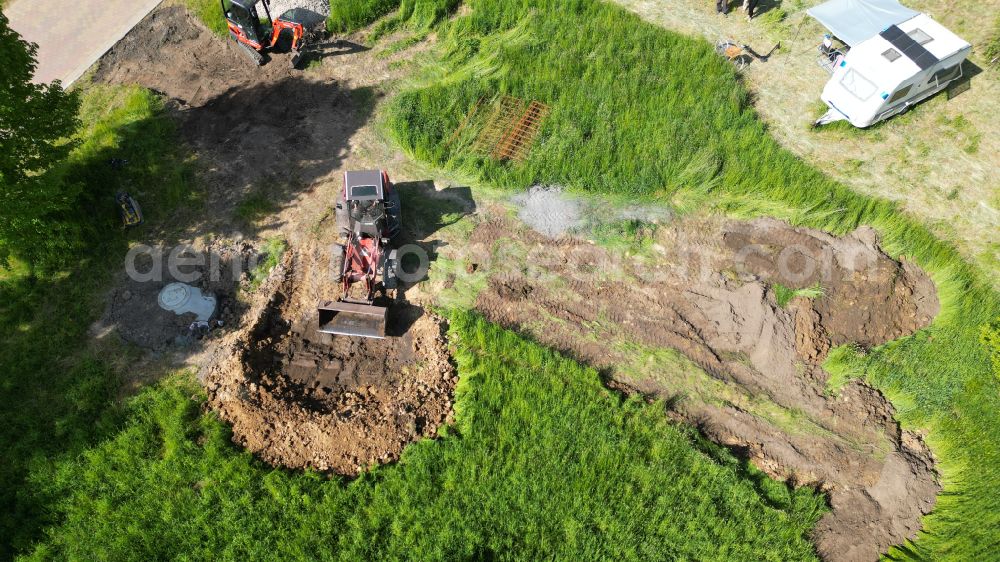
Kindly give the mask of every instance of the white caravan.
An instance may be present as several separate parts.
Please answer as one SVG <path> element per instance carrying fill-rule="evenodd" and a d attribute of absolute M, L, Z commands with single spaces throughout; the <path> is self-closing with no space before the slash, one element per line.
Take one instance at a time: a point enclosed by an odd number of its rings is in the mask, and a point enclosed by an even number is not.
<path fill-rule="evenodd" d="M 829 106 L 829 111 L 817 121 L 818 125 L 846 119 L 855 127 L 864 128 L 902 112 L 943 89 L 962 76 L 962 65 L 972 46 L 928 16 L 900 5 L 896 0 L 831 0 L 807 11 L 850 48 L 846 52 L 824 49 L 824 66 L 833 73 L 820 98 Z"/>

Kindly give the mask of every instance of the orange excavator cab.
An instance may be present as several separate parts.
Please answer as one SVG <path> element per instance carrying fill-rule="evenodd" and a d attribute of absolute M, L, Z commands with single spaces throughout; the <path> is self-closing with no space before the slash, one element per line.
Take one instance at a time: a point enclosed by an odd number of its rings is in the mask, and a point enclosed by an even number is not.
<path fill-rule="evenodd" d="M 293 68 L 301 59 L 301 51 L 304 41 L 305 29 L 302 23 L 295 21 L 296 10 L 291 10 L 275 19 L 271 18 L 269 0 L 220 0 L 223 12 L 231 37 L 251 59 L 258 66 L 263 65 L 265 60 L 264 53 L 275 48 L 283 31 L 289 30 L 292 37 L 291 49 L 296 53 L 292 59 Z M 263 7 L 262 13 L 258 9 L 258 5 Z"/>

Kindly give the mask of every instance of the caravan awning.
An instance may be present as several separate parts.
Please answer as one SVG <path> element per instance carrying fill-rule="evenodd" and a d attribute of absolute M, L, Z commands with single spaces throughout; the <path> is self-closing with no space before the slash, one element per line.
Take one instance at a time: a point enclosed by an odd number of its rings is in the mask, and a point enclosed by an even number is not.
<path fill-rule="evenodd" d="M 900 24 L 918 15 L 918 12 L 901 5 L 897 0 L 830 0 L 808 10 L 807 13 L 824 25 L 834 35 L 852 47 L 868 39 L 877 35 L 891 26 Z"/>

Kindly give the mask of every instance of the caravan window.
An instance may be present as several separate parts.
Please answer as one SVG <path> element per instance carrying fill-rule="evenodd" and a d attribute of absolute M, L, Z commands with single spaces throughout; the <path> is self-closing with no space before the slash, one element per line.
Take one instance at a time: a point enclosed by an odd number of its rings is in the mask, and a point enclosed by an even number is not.
<path fill-rule="evenodd" d="M 912 84 L 907 85 L 899 90 L 889 99 L 888 104 L 893 104 L 906 97 L 909 93 L 912 87 Z"/>
<path fill-rule="evenodd" d="M 961 62 L 951 67 L 945 68 L 938 71 L 932 76 L 931 81 L 936 80 L 938 85 L 944 84 L 958 77 L 961 69 Z"/>
<path fill-rule="evenodd" d="M 876 92 L 876 86 L 870 81 L 854 69 L 849 69 L 840 82 L 842 86 L 860 100 L 864 101 L 870 98 Z"/>

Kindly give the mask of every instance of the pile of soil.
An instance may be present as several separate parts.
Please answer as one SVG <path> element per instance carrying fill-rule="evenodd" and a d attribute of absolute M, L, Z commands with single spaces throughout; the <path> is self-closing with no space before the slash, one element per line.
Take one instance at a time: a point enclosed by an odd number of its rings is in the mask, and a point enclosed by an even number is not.
<path fill-rule="evenodd" d="M 321 335 L 317 330 L 316 303 L 338 286 L 312 277 L 309 272 L 318 268 L 319 251 L 311 250 L 288 259 L 272 282 L 270 300 L 250 313 L 250 321 L 221 345 L 216 361 L 203 378 L 211 406 L 233 427 L 234 440 L 268 463 L 295 468 L 310 468 L 353 476 L 376 464 L 397 460 L 407 443 L 435 436 L 438 428 L 450 420 L 456 372 L 449 358 L 443 321 L 415 306 L 399 301 L 390 308 L 389 333 L 398 335 L 382 340 Z"/>
<path fill-rule="evenodd" d="M 652 261 L 636 257 L 623 259 L 585 241 L 563 238 L 552 240 L 502 217 L 481 222 L 472 236 L 472 251 L 488 257 L 495 247 L 519 248 L 528 258 L 513 260 L 490 275 L 487 288 L 478 296 L 477 308 L 492 321 L 527 332 L 536 339 L 611 373 L 613 386 L 673 398 L 676 391 L 650 379 L 636 379 L 620 372 L 633 358 L 616 341 L 677 350 L 741 394 L 766 400 L 802 417 L 815 431 L 790 431 L 732 405 L 681 399 L 678 415 L 701 428 L 708 437 L 745 453 L 767 474 L 801 485 L 813 485 L 829 492 L 833 510 L 820 521 L 815 538 L 819 552 L 828 560 L 867 560 L 915 535 L 922 515 L 931 511 L 939 488 L 931 454 L 918 435 L 899 429 L 891 405 L 878 391 L 860 382 L 849 382 L 835 397 L 826 393 L 827 374 L 820 366 L 832 346 L 848 343 L 873 347 L 928 326 L 940 307 L 930 278 L 910 262 L 894 260 L 879 249 L 874 231 L 865 228 L 841 238 L 771 220 L 744 222 L 704 219 L 679 221 L 659 234 L 659 256 Z M 777 282 L 794 290 L 819 285 L 824 293 L 818 298 L 795 297 L 786 308 L 778 306 L 773 287 Z"/>

